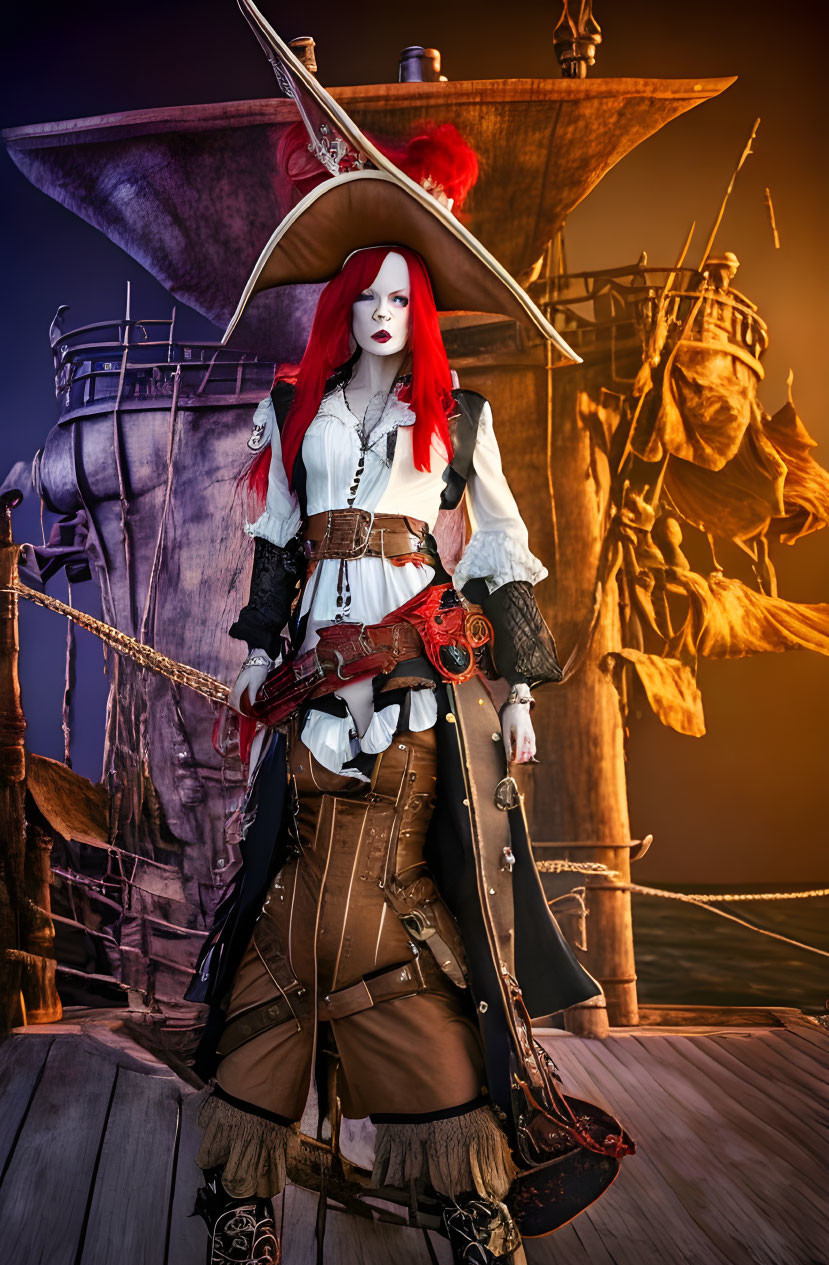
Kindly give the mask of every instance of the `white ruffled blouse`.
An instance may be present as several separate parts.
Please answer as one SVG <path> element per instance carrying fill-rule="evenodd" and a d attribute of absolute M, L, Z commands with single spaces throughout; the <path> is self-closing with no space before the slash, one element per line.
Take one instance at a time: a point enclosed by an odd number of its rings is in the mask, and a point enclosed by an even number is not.
<path fill-rule="evenodd" d="M 371 512 L 405 515 L 423 520 L 433 529 L 439 510 L 447 462 L 445 450 L 434 446 L 429 471 L 416 470 L 412 450 L 413 411 L 393 394 L 368 435 L 367 451 L 361 452 L 361 420 L 350 411 L 342 387 L 325 396 L 302 444 L 308 515 L 351 506 Z M 459 590 L 472 578 L 484 579 L 491 592 L 510 581 L 540 582 L 548 572 L 528 548 L 528 533 L 503 472 L 489 404 L 484 403 L 466 489 L 466 504 L 473 531 L 452 578 Z M 399 567 L 381 557 L 347 561 L 341 581 L 339 559 L 321 560 L 306 585 L 301 601 L 301 616 L 308 616 L 300 654 L 316 645 L 319 629 L 340 619 L 365 624 L 377 623 L 427 586 L 435 574 L 431 567 L 410 562 Z M 310 708 L 300 737 L 323 766 L 335 772 L 347 769 L 358 753 L 375 754 L 389 747 L 398 723 L 400 707 L 397 703 L 375 710 L 364 693 L 359 706 L 343 718 Z M 284 547 L 298 532 L 302 521 L 297 499 L 288 486 L 271 396 L 258 405 L 250 447 L 256 451 L 269 443 L 272 451 L 266 506 L 258 521 L 246 526 L 247 533 Z M 416 732 L 433 726 L 438 715 L 433 689 L 411 690 L 409 728 Z M 340 695 L 351 709 L 358 689 L 351 685 Z M 371 718 L 361 734 L 358 730 L 368 714 Z"/>

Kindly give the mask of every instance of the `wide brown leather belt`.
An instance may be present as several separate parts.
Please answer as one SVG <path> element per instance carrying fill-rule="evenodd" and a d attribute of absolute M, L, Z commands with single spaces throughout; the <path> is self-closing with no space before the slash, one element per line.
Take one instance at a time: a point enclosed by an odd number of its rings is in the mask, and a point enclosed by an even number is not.
<path fill-rule="evenodd" d="M 308 519 L 304 534 L 308 556 L 313 562 L 332 558 L 350 560 L 366 557 L 382 557 L 394 559 L 423 553 L 423 544 L 429 528 L 424 521 L 407 516 L 388 514 L 373 514 L 363 509 L 340 509 L 314 514 Z"/>

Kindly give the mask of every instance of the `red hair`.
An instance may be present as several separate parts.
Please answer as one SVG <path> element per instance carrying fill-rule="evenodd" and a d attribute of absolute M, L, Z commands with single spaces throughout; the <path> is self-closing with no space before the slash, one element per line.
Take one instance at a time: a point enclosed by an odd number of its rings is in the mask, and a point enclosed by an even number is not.
<path fill-rule="evenodd" d="M 373 247 L 355 252 L 320 295 L 306 350 L 296 375 L 296 392 L 282 432 L 282 453 L 289 484 L 293 483 L 293 468 L 307 429 L 317 414 L 328 379 L 352 356 L 351 309 L 358 296 L 373 283 L 388 252 L 400 253 L 408 265 L 410 282 L 410 322 L 411 384 L 401 389 L 399 398 L 410 404 L 416 418 L 413 429 L 413 452 L 416 469 L 429 470 L 432 444 L 437 440 L 451 460 L 452 448 L 446 419 L 453 407 L 451 374 L 439 327 L 433 293 L 427 269 L 421 257 L 409 248 L 394 245 Z M 255 481 L 264 486 L 258 460 L 251 468 L 247 485 L 252 488 Z"/>

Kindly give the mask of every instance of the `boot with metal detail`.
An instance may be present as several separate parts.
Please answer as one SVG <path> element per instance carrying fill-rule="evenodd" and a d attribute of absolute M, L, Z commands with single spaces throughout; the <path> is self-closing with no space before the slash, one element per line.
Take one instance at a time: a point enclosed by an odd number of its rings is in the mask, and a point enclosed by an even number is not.
<path fill-rule="evenodd" d="M 204 1171 L 205 1185 L 198 1189 L 193 1215 L 201 1216 L 208 1228 L 207 1265 L 281 1265 L 281 1246 L 276 1230 L 271 1200 L 261 1197 L 236 1198 L 227 1193 L 221 1182 L 219 1168 Z"/>
<path fill-rule="evenodd" d="M 442 1220 L 444 1229 L 450 1243 L 454 1265 L 494 1265 L 498 1263 L 525 1261 L 519 1233 L 506 1206 L 499 1201 L 472 1193 L 465 1193 L 445 1203 Z"/>

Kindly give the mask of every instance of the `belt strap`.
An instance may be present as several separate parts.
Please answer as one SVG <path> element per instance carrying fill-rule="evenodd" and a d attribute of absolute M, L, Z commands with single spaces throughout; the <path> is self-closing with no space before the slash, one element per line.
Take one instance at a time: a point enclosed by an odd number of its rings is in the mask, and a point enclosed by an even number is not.
<path fill-rule="evenodd" d="M 411 961 L 348 987 L 333 992 L 320 999 L 318 1011 L 319 1019 L 325 1021 L 343 1019 L 389 1000 L 415 995 L 427 988 L 418 959 Z M 223 1058 L 254 1038 L 296 1017 L 288 1001 L 283 997 L 277 997 L 273 1001 L 252 1007 L 229 1018 L 217 1046 L 217 1055 Z"/>
<path fill-rule="evenodd" d="M 364 979 L 349 987 L 332 992 L 321 999 L 318 1012 L 320 1020 L 340 1020 L 387 1001 L 417 994 L 426 989 L 420 965 L 416 958 L 405 964 L 392 968 L 384 973 Z"/>
<path fill-rule="evenodd" d="M 381 557 L 392 558 L 419 552 L 428 531 L 428 525 L 422 520 L 403 515 L 373 514 L 365 510 L 353 508 L 327 511 L 310 516 L 305 527 L 304 535 L 310 558 L 315 561 L 330 558 L 351 560 L 363 557 Z"/>
<path fill-rule="evenodd" d="M 229 1018 L 216 1048 L 218 1056 L 223 1058 L 251 1040 L 267 1031 L 295 1018 L 294 1012 L 285 998 L 279 997 L 272 1001 L 249 1009 Z"/>

